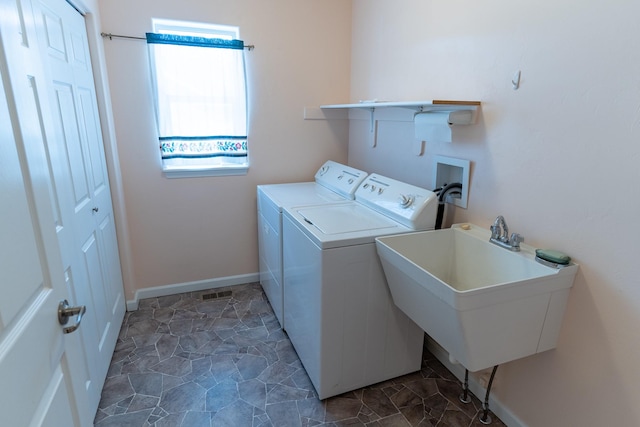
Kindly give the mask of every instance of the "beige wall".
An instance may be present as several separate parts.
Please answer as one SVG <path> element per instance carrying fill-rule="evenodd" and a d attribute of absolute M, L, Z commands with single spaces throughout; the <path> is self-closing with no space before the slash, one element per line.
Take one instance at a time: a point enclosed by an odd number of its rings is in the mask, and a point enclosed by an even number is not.
<path fill-rule="evenodd" d="M 493 392 L 518 419 L 528 426 L 640 426 L 640 270 L 635 259 L 640 233 L 634 226 L 640 216 L 639 166 L 640 153 L 640 3 L 631 1 L 587 2 L 572 0 L 552 2 L 493 0 L 478 2 L 466 0 L 405 0 L 399 4 L 385 0 L 354 0 L 353 19 L 351 101 L 375 98 L 385 100 L 462 99 L 483 101 L 478 125 L 454 130 L 453 144 L 430 144 L 422 158 L 411 154 L 412 131 L 406 123 L 381 123 L 377 149 L 368 148 L 364 141 L 368 122 L 356 121 L 351 125 L 349 159 L 352 165 L 431 187 L 434 154 L 473 160 L 468 210 L 455 211 L 454 222 L 470 221 L 488 228 L 497 214 L 504 214 L 511 229 L 524 235 L 527 242 L 537 247 L 557 248 L 570 254 L 581 266 L 571 293 L 558 349 L 500 366 Z M 510 79 L 517 70 L 522 70 L 521 89 L 513 91 Z"/>
<path fill-rule="evenodd" d="M 110 85 L 129 237 L 120 235 L 121 252 L 129 263 L 125 267 L 125 287 L 127 299 L 132 299 L 136 291 L 145 288 L 258 273 L 257 249 L 256 184 L 312 180 L 315 171 L 326 159 L 347 162 L 347 122 L 303 121 L 303 108 L 346 99 L 349 92 L 351 3 L 340 0 L 307 1 L 285 0 L 258 1 L 244 0 L 225 1 L 203 0 L 182 1 L 160 0 L 100 0 L 102 31 L 117 34 L 140 36 L 151 29 L 151 17 L 200 21 L 239 26 L 242 40 L 257 47 L 246 54 L 249 86 L 250 124 L 249 132 L 250 170 L 247 176 L 180 179 L 166 179 L 161 175 L 150 92 L 146 45 L 144 41 L 103 40 Z"/>

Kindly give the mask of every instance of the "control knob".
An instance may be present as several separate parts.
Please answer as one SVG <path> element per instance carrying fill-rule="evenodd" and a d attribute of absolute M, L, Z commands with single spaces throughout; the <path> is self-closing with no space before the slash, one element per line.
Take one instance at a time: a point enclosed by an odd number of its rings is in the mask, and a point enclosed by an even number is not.
<path fill-rule="evenodd" d="M 400 206 L 405 209 L 409 208 L 413 203 L 414 201 L 414 197 L 410 195 L 401 195 L 401 197 Z"/>

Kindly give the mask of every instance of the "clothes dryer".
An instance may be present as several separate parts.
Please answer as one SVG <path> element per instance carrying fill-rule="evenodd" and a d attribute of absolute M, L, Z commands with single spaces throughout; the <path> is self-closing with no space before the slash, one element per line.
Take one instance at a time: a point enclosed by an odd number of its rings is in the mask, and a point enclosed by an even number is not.
<path fill-rule="evenodd" d="M 285 208 L 283 218 L 284 260 L 284 310 L 287 333 L 321 400 L 322 399 L 419 370 L 421 366 L 424 332 L 394 305 L 375 247 L 375 238 L 379 236 L 433 229 L 437 213 L 437 196 L 430 191 L 378 175 L 369 175 L 355 192 L 355 200 L 347 203 Z"/>
<path fill-rule="evenodd" d="M 315 173 L 315 182 L 308 182 L 261 185 L 257 185 L 258 227 L 260 282 L 267 297 L 281 326 L 285 328 L 283 309 L 282 229 L 282 208 L 294 205 L 309 205 L 332 204 L 353 200 L 355 191 L 359 185 L 367 176 L 366 172 L 332 161 L 328 161 Z"/>

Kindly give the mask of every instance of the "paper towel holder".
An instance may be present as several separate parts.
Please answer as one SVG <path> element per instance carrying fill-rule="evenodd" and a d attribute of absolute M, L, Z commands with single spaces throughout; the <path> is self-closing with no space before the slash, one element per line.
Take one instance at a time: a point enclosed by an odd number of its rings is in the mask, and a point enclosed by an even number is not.
<path fill-rule="evenodd" d="M 469 125 L 475 123 L 475 110 L 457 110 L 449 111 L 426 109 L 422 109 L 413 116 L 415 121 L 415 117 L 421 114 L 436 113 L 448 113 L 447 121 L 449 125 Z"/>
<path fill-rule="evenodd" d="M 422 148 L 423 142 L 436 143 L 442 142 L 447 143 L 452 143 L 452 129 L 453 125 L 467 125 L 473 123 L 473 112 L 470 110 L 455 110 L 451 111 L 445 110 L 432 110 L 422 112 L 420 111 L 415 113 L 413 119 L 415 140 L 414 145 L 414 153 L 419 156 L 422 155 Z"/>

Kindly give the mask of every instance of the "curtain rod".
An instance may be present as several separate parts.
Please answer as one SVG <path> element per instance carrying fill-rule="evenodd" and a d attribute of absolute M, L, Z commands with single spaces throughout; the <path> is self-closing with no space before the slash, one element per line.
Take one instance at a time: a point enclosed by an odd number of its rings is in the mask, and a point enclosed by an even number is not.
<path fill-rule="evenodd" d="M 120 35 L 109 33 L 101 32 L 100 34 L 103 38 L 107 38 L 107 37 L 111 40 L 114 38 L 132 39 L 135 40 L 146 40 L 146 38 L 144 37 Z M 254 49 L 255 45 L 245 45 L 244 48 L 250 51 Z"/>

